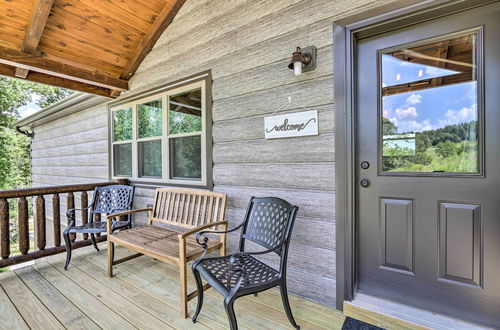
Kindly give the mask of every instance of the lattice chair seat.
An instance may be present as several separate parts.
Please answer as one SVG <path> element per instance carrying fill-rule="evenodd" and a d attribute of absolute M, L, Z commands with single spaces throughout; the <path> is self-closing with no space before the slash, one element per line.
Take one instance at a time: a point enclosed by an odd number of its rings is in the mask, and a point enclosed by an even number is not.
<path fill-rule="evenodd" d="M 279 272 L 266 264 L 253 257 L 245 254 L 239 261 L 239 266 L 245 270 L 246 274 L 245 280 L 241 284 L 240 288 L 248 288 L 261 286 L 265 284 L 273 284 L 279 280 Z M 230 261 L 230 256 L 226 257 L 206 258 L 199 263 L 201 267 L 200 272 L 209 275 L 223 286 L 221 289 L 220 285 L 217 289 L 221 290 L 229 291 L 234 288 L 241 273 L 234 271 Z"/>
<path fill-rule="evenodd" d="M 88 223 L 78 226 L 71 227 L 68 231 L 70 233 L 79 233 L 83 232 L 88 233 L 101 233 L 106 231 L 106 222 L 102 221 L 97 221 L 99 222 L 94 222 Z M 128 221 L 117 221 L 113 223 L 113 229 L 116 229 L 125 227 L 128 225 Z"/>

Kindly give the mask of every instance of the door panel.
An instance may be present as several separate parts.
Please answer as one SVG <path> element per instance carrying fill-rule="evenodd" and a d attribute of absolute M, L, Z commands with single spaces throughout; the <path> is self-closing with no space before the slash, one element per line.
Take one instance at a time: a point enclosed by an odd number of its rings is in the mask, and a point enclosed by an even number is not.
<path fill-rule="evenodd" d="M 500 327 L 500 170 L 500 56 L 500 6 L 499 2 L 362 40 L 357 44 L 356 67 L 356 152 L 358 251 L 357 287 L 359 291 L 487 325 Z M 369 179 L 370 185 L 362 187 L 361 179 Z M 362 161 L 378 165 L 363 168 Z"/>

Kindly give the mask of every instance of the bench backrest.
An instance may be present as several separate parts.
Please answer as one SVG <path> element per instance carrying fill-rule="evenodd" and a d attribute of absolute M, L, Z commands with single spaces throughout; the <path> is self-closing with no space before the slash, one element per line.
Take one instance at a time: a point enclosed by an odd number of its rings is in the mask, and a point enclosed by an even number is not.
<path fill-rule="evenodd" d="M 153 211 L 150 213 L 149 224 L 155 221 L 171 225 L 188 228 L 192 228 L 206 224 L 212 223 L 225 220 L 225 214 L 227 198 L 226 194 L 203 190 L 176 188 L 157 188 L 155 194 L 153 206 Z"/>

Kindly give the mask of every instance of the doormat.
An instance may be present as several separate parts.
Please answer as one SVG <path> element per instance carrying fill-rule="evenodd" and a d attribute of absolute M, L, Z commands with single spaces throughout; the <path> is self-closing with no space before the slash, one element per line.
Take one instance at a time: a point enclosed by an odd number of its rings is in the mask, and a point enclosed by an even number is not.
<path fill-rule="evenodd" d="M 346 317 L 342 327 L 342 330 L 383 330 L 385 329 L 370 324 L 350 317 Z"/>

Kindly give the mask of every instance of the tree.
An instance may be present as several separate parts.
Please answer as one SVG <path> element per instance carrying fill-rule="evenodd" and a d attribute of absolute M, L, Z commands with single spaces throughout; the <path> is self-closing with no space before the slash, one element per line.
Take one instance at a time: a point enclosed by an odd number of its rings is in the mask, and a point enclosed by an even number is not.
<path fill-rule="evenodd" d="M 24 135 L 20 134 L 15 131 L 14 124 L 19 117 L 19 108 L 31 101 L 35 101 L 38 106 L 43 108 L 70 95 L 72 91 L 45 85 L 14 79 L 4 77 L 0 77 L 0 189 L 9 189 L 23 187 L 27 186 L 30 181 L 30 139 Z"/>

